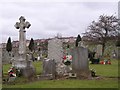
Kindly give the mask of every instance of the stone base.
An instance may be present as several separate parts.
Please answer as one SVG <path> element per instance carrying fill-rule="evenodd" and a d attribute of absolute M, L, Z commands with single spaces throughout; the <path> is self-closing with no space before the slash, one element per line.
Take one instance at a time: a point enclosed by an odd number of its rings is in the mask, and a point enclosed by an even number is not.
<path fill-rule="evenodd" d="M 91 73 L 91 71 L 89 70 L 81 70 L 80 72 L 76 71 L 76 78 L 79 79 L 91 79 L 92 78 Z M 75 73 L 75 72 L 74 71 L 74 73 Z"/>
<path fill-rule="evenodd" d="M 45 59 L 47 60 L 43 60 L 43 70 L 42 75 L 44 75 L 44 76 L 52 74 L 54 78 L 56 73 L 56 68 L 55 67 L 56 65 L 54 60 L 50 59 Z"/>
<path fill-rule="evenodd" d="M 11 65 L 13 66 L 21 71 L 21 75 L 25 77 L 31 77 L 35 75 L 36 71 L 32 64 L 33 63 L 29 60 L 30 61 L 13 61 L 15 62 Z"/>
<path fill-rule="evenodd" d="M 24 67 L 26 68 L 22 68 L 21 71 L 22 75 L 25 77 L 29 78 L 29 79 L 34 76 L 36 72 L 35 73 L 35 68 L 31 67 Z"/>

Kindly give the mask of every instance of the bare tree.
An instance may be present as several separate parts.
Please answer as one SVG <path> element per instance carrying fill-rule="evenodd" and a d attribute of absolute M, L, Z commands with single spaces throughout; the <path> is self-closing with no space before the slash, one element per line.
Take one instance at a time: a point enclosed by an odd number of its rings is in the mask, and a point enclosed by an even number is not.
<path fill-rule="evenodd" d="M 83 34 L 84 39 L 82 40 L 89 42 L 91 42 L 95 44 L 101 44 L 102 46 L 102 55 L 104 55 L 104 51 L 107 41 L 111 40 L 112 39 L 116 39 L 116 37 L 118 37 L 119 26 L 118 21 L 120 21 L 116 18 L 118 17 L 116 17 L 112 15 L 113 16 L 102 15 L 100 16 L 99 17 L 99 18 L 97 22 L 93 21 L 89 27 L 88 25 L 87 31 L 84 33 Z"/>

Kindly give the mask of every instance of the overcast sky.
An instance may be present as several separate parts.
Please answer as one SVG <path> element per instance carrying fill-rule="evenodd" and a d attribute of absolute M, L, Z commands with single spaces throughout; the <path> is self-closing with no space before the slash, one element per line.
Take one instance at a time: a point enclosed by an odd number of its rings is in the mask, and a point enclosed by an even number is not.
<path fill-rule="evenodd" d="M 69 0 L 65 2 L 64 1 L 62 2 L 34 2 L 34 0 L 30 0 L 33 2 L 1 2 L 0 5 L 0 38 L 1 36 L 0 42 L 7 42 L 8 37 L 11 37 L 12 41 L 14 40 L 18 40 L 19 39 L 18 34 L 19 36 L 19 30 L 14 28 L 15 23 L 19 21 L 19 17 L 22 15 L 23 16 L 25 16 L 27 22 L 28 20 L 31 24 L 31 26 L 28 30 L 27 28 L 26 31 L 27 39 L 32 39 L 30 38 L 36 39 L 49 38 L 53 37 L 58 33 L 62 34 L 63 37 L 70 36 L 76 36 L 79 34 L 80 34 L 84 33 L 87 27 L 93 20 L 97 20 L 99 16 L 104 14 L 109 15 L 116 15 L 117 17 L 118 11 L 118 4 L 117 0 L 114 2 L 68 2 Z"/>

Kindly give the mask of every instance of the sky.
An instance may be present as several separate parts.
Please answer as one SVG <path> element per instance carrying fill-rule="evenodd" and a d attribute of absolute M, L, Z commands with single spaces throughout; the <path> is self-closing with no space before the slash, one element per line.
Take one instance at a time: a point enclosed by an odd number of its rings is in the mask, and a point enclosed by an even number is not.
<path fill-rule="evenodd" d="M 63 1 L 57 0 L 50 0 L 52 1 L 46 0 L 45 1 L 39 0 L 41 1 L 32 0 L 28 1 L 28 0 L 5 0 L 1 0 L 0 7 L 0 42 L 6 43 L 8 39 L 8 37 L 11 37 L 12 41 L 18 40 L 19 38 L 19 30 L 14 27 L 15 23 L 18 22 L 19 22 L 19 17 L 22 16 L 23 16 L 27 19 L 25 20 L 31 23 L 31 27 L 28 29 L 26 29 L 26 38 L 30 40 L 31 38 L 36 39 L 43 39 L 55 37 L 58 33 L 62 35 L 63 37 L 76 36 L 79 34 L 81 35 L 85 32 L 87 28 L 93 20 L 97 21 L 100 15 L 113 15 L 118 16 L 118 1 L 120 0 L 112 0 L 110 1 L 106 0 L 106 2 L 102 1 L 97 1 L 93 0 L 92 2 L 88 2 L 87 0 L 82 1 L 76 0 L 61 0 Z"/>

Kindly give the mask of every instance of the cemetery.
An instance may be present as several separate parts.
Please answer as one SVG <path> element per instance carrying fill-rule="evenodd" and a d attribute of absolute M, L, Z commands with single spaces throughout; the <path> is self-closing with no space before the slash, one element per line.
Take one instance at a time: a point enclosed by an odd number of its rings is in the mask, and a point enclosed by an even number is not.
<path fill-rule="evenodd" d="M 103 55 L 102 46 L 100 45 L 96 45 L 96 50 L 92 51 L 90 51 L 90 49 L 84 45 L 82 45 L 82 39 L 80 35 L 77 36 L 75 41 L 74 42 L 72 48 L 68 43 L 67 46 L 63 47 L 63 41 L 58 37 L 53 38 L 48 41 L 47 50 L 47 56 L 41 59 L 39 56 L 39 60 L 33 61 L 34 56 L 33 55 L 33 47 L 28 46 L 30 50 L 27 50 L 26 43 L 26 27 L 28 30 L 31 26 L 31 24 L 27 21 L 26 20 L 24 16 L 21 16 L 19 19 L 20 22 L 16 22 L 15 27 L 17 29 L 19 29 L 19 42 L 18 55 L 14 55 L 14 57 L 7 57 L 8 59 L 12 59 L 11 63 L 3 64 L 2 67 L 3 67 L 2 72 L 2 78 L 3 88 L 117 88 L 118 86 L 118 82 L 119 78 L 118 73 L 118 60 L 116 60 L 120 58 L 112 58 L 107 54 L 103 58 L 102 53 Z M 7 55 L 9 56 L 10 53 L 8 51 Z"/>

